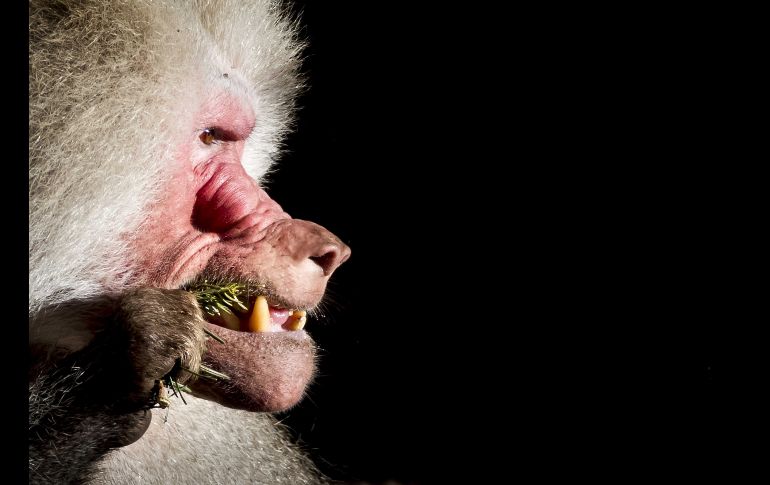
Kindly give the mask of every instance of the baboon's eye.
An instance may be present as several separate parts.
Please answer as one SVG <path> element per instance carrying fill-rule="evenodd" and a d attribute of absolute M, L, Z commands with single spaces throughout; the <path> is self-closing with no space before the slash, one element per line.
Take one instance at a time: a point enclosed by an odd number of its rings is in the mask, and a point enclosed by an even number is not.
<path fill-rule="evenodd" d="M 201 132 L 199 137 L 202 142 L 206 145 L 211 145 L 216 141 L 217 135 L 215 129 L 211 128 L 207 128 Z"/>

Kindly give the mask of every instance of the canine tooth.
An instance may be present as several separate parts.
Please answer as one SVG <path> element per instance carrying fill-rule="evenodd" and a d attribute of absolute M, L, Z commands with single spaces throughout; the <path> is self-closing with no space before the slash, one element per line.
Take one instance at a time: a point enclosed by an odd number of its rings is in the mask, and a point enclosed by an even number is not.
<path fill-rule="evenodd" d="M 286 323 L 286 329 L 294 331 L 303 329 L 307 321 L 306 311 L 302 310 L 295 310 L 290 316 Z"/>
<path fill-rule="evenodd" d="M 269 307 L 266 298 L 263 296 L 257 296 L 251 316 L 249 318 L 247 331 L 254 332 L 266 332 L 270 331 L 270 318 Z"/>

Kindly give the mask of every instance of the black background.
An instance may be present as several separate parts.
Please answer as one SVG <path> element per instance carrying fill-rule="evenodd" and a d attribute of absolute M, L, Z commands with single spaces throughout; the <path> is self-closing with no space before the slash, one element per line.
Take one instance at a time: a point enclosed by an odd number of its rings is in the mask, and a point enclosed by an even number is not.
<path fill-rule="evenodd" d="M 511 176 L 497 180 L 482 168 L 513 168 L 514 152 L 490 153 L 513 134 L 505 124 L 506 100 L 494 93 L 507 93 L 515 73 L 505 71 L 512 59 L 476 50 L 483 43 L 495 44 L 494 34 L 487 41 L 471 37 L 485 33 L 481 23 L 459 11 L 410 6 L 403 10 L 364 2 L 307 3 L 302 16 L 309 45 L 305 57 L 310 89 L 302 101 L 297 132 L 286 141 L 288 150 L 267 190 L 292 216 L 312 220 L 332 230 L 352 248 L 352 258 L 332 277 L 325 322 L 311 322 L 309 329 L 323 349 L 319 375 L 302 404 L 285 415 L 285 423 L 312 453 L 320 467 L 333 478 L 376 481 L 394 479 L 406 483 L 447 483 L 463 467 L 510 452 L 508 446 L 498 450 L 486 443 L 488 437 L 505 433 L 506 425 L 497 413 L 515 405 L 505 393 L 516 387 L 517 377 L 500 372 L 512 365 L 510 349 L 500 345 L 511 329 L 512 309 L 521 285 L 512 276 L 522 235 L 514 229 L 527 215 L 506 213 L 494 201 L 508 207 L 518 203 Z"/>
<path fill-rule="evenodd" d="M 674 10 L 615 10 L 557 7 L 502 9 L 495 7 L 365 2 L 295 2 L 302 11 L 310 91 L 301 100 L 300 119 L 268 191 L 291 215 L 323 224 L 353 248 L 352 256 L 331 281 L 325 322 L 311 321 L 309 329 L 323 349 L 319 374 L 305 401 L 282 417 L 324 471 L 337 479 L 415 483 L 495 483 L 509 476 L 653 477 L 660 467 L 711 473 L 725 461 L 718 451 L 731 427 L 723 419 L 739 366 L 725 357 L 731 344 L 722 327 L 728 304 L 713 298 L 721 267 L 700 264 L 713 239 L 708 226 L 726 215 L 703 189 L 713 174 L 700 154 L 718 155 L 723 149 L 704 127 L 715 115 L 698 101 L 711 89 L 703 80 L 721 60 L 719 42 L 706 34 L 691 40 L 698 27 Z"/>

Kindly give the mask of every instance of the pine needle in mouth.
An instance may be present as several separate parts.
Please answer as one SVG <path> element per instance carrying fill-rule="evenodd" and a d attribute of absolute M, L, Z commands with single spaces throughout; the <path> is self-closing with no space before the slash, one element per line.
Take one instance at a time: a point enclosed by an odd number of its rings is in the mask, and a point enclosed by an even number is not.
<path fill-rule="evenodd" d="M 222 344 L 226 344 L 226 341 L 214 333 L 204 327 L 204 333 L 205 333 L 212 338 L 218 342 Z"/>
<path fill-rule="evenodd" d="M 220 317 L 222 313 L 235 315 L 235 311 L 242 312 L 248 311 L 248 302 L 251 293 L 247 285 L 239 283 L 232 283 L 222 284 L 209 282 L 208 280 L 203 280 L 185 287 L 184 289 L 194 294 L 198 303 L 205 313 L 212 317 Z M 208 329 L 204 328 L 204 332 L 210 337 L 220 343 L 225 344 L 226 341 Z"/>
<path fill-rule="evenodd" d="M 250 294 L 249 288 L 245 285 L 240 283 L 231 283 L 223 284 L 211 283 L 207 280 L 203 280 L 186 287 L 185 290 L 192 292 L 195 296 L 200 306 L 208 315 L 218 317 L 223 313 L 234 314 L 234 310 L 241 312 L 248 312 L 248 301 Z"/>

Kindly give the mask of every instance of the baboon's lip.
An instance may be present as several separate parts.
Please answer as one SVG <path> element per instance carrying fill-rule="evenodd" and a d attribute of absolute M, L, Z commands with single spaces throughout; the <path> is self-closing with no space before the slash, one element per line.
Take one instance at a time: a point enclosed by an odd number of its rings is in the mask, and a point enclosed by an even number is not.
<path fill-rule="evenodd" d="M 201 378 L 190 384 L 193 393 L 228 406 L 249 411 L 279 411 L 287 409 L 295 404 L 302 398 L 306 385 L 313 377 L 315 366 L 315 346 L 309 335 L 303 331 L 265 332 L 251 332 L 235 331 L 207 322 L 207 332 L 217 334 L 225 343 L 209 340 L 203 358 L 203 364 L 225 376 L 216 380 Z"/>

